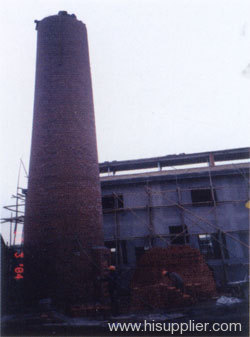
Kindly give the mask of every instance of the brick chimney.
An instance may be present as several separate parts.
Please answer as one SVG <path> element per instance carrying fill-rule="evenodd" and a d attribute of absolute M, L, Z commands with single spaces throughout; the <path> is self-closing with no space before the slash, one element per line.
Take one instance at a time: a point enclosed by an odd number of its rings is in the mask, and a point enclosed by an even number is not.
<path fill-rule="evenodd" d="M 95 300 L 96 294 L 94 283 L 98 269 L 107 256 L 104 247 L 102 224 L 102 212 L 94 112 L 87 36 L 86 26 L 73 15 L 61 10 L 57 15 L 47 17 L 40 21 L 35 21 L 38 35 L 34 109 L 32 139 L 29 174 L 28 189 L 26 203 L 24 233 L 24 246 L 25 258 L 24 277 L 28 292 L 27 296 L 36 301 L 45 298 L 51 298 L 58 302 L 74 303 Z M 100 263 L 100 253 L 102 258 Z"/>

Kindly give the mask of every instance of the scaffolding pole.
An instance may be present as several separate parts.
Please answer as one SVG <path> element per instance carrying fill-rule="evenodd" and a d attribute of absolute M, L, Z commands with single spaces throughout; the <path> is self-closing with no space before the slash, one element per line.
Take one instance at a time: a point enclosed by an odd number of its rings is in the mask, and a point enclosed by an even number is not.
<path fill-rule="evenodd" d="M 154 239 L 155 235 L 154 225 L 152 215 L 152 201 L 151 188 L 150 190 L 148 180 L 145 187 L 145 188 L 147 196 L 147 203 L 146 207 L 147 211 L 148 219 L 149 239 L 149 248 L 153 247 L 152 246 L 152 243 Z"/>
<path fill-rule="evenodd" d="M 114 206 L 115 210 L 114 214 L 115 222 L 115 235 L 116 253 L 116 264 L 117 266 L 120 265 L 121 261 L 121 255 L 120 238 L 120 227 L 119 218 L 117 210 L 119 209 L 118 204 L 118 197 L 116 193 L 113 193 L 114 201 Z"/>
<path fill-rule="evenodd" d="M 222 242 L 222 235 L 221 230 L 218 230 L 218 238 L 219 244 L 222 260 L 222 265 L 224 280 L 224 285 L 226 285 L 228 281 L 227 271 L 226 268 L 225 259 L 224 246 Z M 214 213 L 216 226 L 218 226 L 217 206 L 217 203 L 215 197 L 214 188 L 212 180 L 210 165 L 210 162 L 209 165 L 209 171 L 208 169 L 209 175 L 209 180 L 212 198 L 214 209 Z"/>

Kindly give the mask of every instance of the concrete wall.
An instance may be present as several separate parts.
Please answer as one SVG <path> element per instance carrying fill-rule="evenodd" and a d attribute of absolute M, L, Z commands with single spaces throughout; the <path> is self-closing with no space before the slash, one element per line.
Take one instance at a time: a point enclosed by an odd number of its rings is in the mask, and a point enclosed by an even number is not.
<path fill-rule="evenodd" d="M 223 264 L 226 271 L 228 281 L 244 278 L 246 270 L 245 265 L 248 261 L 248 248 L 240 243 L 248 244 L 248 226 L 249 222 L 248 211 L 244 204 L 248 199 L 248 189 L 245 177 L 238 172 L 225 171 L 221 174 L 212 174 L 210 183 L 209 171 L 201 176 L 188 174 L 180 176 L 176 176 L 155 180 L 147 178 L 137 181 L 131 177 L 129 180 L 112 182 L 112 177 L 102 185 L 102 196 L 114 193 L 123 195 L 124 207 L 115 213 L 113 209 L 108 213 L 104 213 L 104 226 L 105 240 L 115 240 L 117 230 L 120 234 L 120 240 L 126 240 L 128 266 L 136 266 L 136 247 L 147 247 L 151 245 L 165 247 L 171 243 L 169 230 L 169 226 L 178 226 L 186 224 L 189 236 L 189 244 L 195 248 L 200 249 L 198 234 L 217 233 L 219 228 L 222 232 L 227 232 L 223 238 L 217 238 L 218 247 L 225 248 L 225 258 L 223 263 L 223 258 L 207 258 L 208 263 L 213 267 L 218 281 L 222 282 L 224 277 Z M 192 205 L 191 189 L 205 188 L 210 189 L 211 181 L 215 191 L 217 200 L 216 207 L 208 204 Z M 150 225 L 154 231 L 153 240 L 150 239 Z M 177 193 L 177 183 L 179 188 L 179 193 Z M 182 206 L 178 207 L 178 201 Z M 151 208 L 146 207 L 150 204 Z"/>

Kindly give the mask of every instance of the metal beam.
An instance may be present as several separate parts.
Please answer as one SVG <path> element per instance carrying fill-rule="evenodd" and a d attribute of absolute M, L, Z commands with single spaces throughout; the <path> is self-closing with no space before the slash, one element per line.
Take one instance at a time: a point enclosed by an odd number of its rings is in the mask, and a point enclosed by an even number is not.
<path fill-rule="evenodd" d="M 241 148 L 225 150 L 197 153 L 189 154 L 169 155 L 161 157 L 157 157 L 149 158 L 134 160 L 120 161 L 104 162 L 99 164 L 100 173 L 119 171 L 132 170 L 141 169 L 154 168 L 192 164 L 205 163 L 209 162 L 209 158 L 213 157 L 214 162 L 226 161 L 247 159 L 250 158 L 250 150 L 247 146 L 247 148 Z"/>

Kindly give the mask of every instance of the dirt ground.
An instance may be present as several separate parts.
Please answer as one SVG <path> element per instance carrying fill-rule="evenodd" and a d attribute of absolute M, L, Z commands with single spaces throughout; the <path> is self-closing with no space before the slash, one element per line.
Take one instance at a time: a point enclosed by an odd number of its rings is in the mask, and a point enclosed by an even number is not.
<path fill-rule="evenodd" d="M 228 304 L 216 305 L 216 301 L 204 302 L 194 306 L 173 311 L 165 311 L 130 314 L 114 317 L 99 317 L 94 319 L 86 318 L 71 318 L 55 311 L 30 313 L 21 313 L 16 315 L 2 316 L 1 336 L 41 336 L 43 337 L 50 336 L 128 336 L 221 336 L 249 336 L 249 306 L 247 301 L 242 301 L 238 303 Z M 149 331 L 131 332 L 110 332 L 107 324 L 112 322 L 143 323 L 145 319 L 149 322 L 171 323 L 175 322 L 179 323 L 184 322 L 188 323 L 189 321 L 205 323 L 229 323 L 233 322 L 237 323 L 241 323 L 242 331 L 230 332 L 193 332 L 185 332 L 181 335 L 177 331 L 174 335 L 169 332 Z"/>

